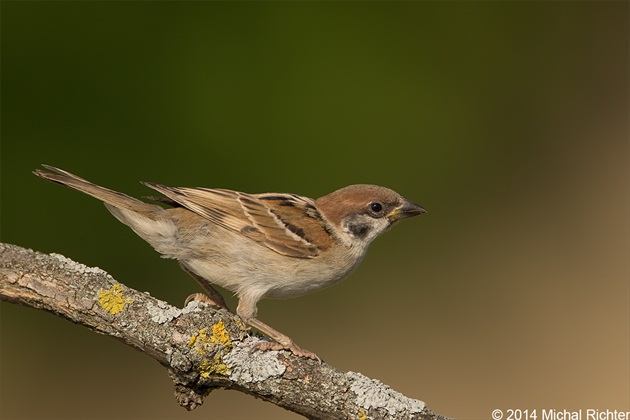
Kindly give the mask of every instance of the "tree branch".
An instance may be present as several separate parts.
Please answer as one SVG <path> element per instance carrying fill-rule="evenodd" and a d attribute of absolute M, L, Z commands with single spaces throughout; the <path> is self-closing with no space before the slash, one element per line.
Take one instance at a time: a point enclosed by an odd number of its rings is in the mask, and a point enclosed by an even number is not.
<path fill-rule="evenodd" d="M 223 309 L 219 310 L 193 300 L 186 308 L 180 309 L 117 282 L 103 270 L 87 267 L 58 254 L 44 254 L 13 245 L 0 243 L 0 300 L 48 311 L 100 333 L 114 337 L 155 359 L 167 369 L 175 385 L 175 395 L 179 404 L 191 411 L 202 404 L 204 396 L 217 387 L 233 389 L 252 395 L 309 418 L 324 419 L 446 419 L 429 410 L 423 402 L 406 397 L 378 381 L 353 372 L 342 372 L 329 365 L 278 351 L 251 351 L 252 345 L 263 338 L 247 332 L 237 316 Z"/>

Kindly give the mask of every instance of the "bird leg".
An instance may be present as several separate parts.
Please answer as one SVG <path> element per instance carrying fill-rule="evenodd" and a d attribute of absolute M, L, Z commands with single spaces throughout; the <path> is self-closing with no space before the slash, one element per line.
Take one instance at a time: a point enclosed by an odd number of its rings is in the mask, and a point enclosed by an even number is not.
<path fill-rule="evenodd" d="M 253 350 L 281 350 L 285 349 L 290 351 L 295 355 L 309 358 L 317 361 L 321 363 L 321 359 L 313 352 L 303 349 L 295 344 L 292 339 L 259 320 L 255 318 L 252 318 L 245 321 L 249 325 L 257 329 L 274 340 L 276 342 L 264 341 L 258 342 L 253 348 Z"/>
<path fill-rule="evenodd" d="M 254 345 L 253 350 L 289 350 L 295 355 L 312 359 L 321 362 L 321 359 L 313 352 L 303 349 L 294 343 L 292 339 L 276 330 L 270 326 L 255 318 L 256 310 L 256 299 L 241 298 L 239 301 L 239 307 L 236 312 L 242 320 L 247 324 L 252 326 L 275 341 L 261 341 Z M 190 301 L 195 300 L 210 304 L 230 311 L 225 302 L 222 296 L 207 280 L 193 272 L 183 264 L 180 264 L 183 270 L 196 280 L 199 283 L 206 293 L 195 293 L 188 296 L 185 302 L 185 307 Z"/>
<path fill-rule="evenodd" d="M 200 293 L 196 293 L 189 295 L 185 301 L 185 307 L 190 301 L 195 300 L 210 304 L 217 307 L 231 311 L 226 304 L 222 295 L 206 280 L 192 271 L 184 265 L 180 264 L 181 268 L 198 282 L 204 290 L 206 294 Z"/>

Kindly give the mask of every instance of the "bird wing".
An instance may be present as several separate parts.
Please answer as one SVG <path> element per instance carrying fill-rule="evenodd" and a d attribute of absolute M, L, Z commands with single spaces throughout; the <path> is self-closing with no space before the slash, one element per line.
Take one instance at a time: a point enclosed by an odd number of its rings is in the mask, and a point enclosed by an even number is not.
<path fill-rule="evenodd" d="M 178 204 L 224 228 L 241 234 L 282 255 L 301 258 L 313 258 L 330 247 L 333 240 L 327 224 L 311 199 L 290 194 L 250 194 L 222 189 L 168 187 L 151 183 L 143 183 L 149 187 L 161 193 Z"/>

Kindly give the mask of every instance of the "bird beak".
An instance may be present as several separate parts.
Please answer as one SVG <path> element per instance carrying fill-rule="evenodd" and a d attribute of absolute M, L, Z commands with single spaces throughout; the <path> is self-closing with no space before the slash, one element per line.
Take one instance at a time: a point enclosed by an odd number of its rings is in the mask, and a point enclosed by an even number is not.
<path fill-rule="evenodd" d="M 426 210 L 418 204 L 411 202 L 405 200 L 402 205 L 396 208 L 391 212 L 386 217 L 393 222 L 404 218 L 411 217 L 422 214 L 426 213 Z"/>

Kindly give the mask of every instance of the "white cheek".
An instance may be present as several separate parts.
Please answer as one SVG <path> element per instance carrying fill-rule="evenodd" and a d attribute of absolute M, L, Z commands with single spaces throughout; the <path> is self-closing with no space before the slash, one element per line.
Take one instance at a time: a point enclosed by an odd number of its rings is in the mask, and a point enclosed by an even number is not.
<path fill-rule="evenodd" d="M 354 247 L 358 244 L 365 246 L 369 245 L 371 242 L 388 228 L 390 224 L 387 219 L 376 219 L 366 215 L 355 215 L 348 218 L 342 222 L 342 230 Z"/>

